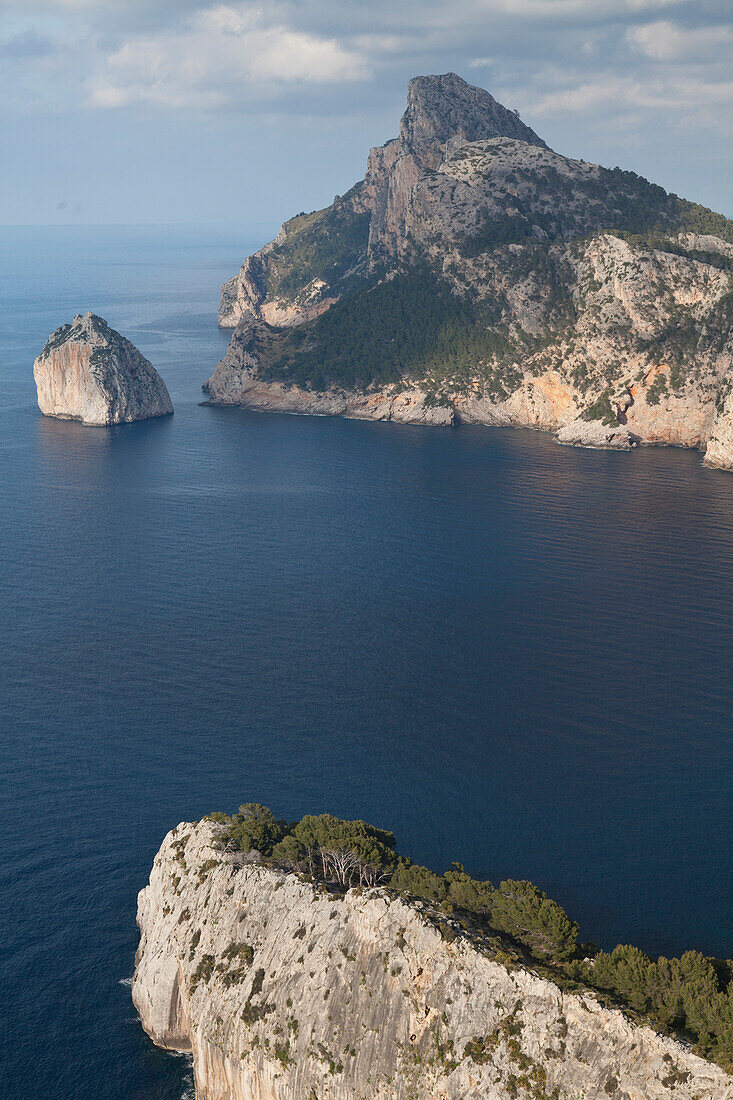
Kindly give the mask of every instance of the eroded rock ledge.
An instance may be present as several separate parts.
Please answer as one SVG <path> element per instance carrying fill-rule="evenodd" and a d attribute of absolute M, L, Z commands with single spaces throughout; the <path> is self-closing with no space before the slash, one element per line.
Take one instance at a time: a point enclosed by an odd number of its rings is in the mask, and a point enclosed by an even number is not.
<path fill-rule="evenodd" d="M 631 1022 L 619 1011 L 602 1007 L 592 995 L 568 994 L 523 966 L 508 966 L 460 935 L 450 943 L 428 918 L 426 907 L 389 897 L 382 890 L 350 890 L 340 900 L 291 873 L 277 871 L 221 850 L 221 827 L 208 820 L 195 824 L 182 823 L 169 833 L 156 857 L 148 886 L 138 896 L 138 923 L 142 932 L 131 993 L 144 1028 L 159 1047 L 193 1053 L 197 1100 L 403 1100 L 432 1097 L 539 1100 L 733 1100 L 733 1080 L 719 1068 L 695 1056 L 680 1043 Z"/>

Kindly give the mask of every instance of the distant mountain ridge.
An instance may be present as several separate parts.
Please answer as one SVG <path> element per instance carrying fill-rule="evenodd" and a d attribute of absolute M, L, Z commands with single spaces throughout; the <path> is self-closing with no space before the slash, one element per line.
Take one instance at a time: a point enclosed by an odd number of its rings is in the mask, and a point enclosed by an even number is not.
<path fill-rule="evenodd" d="M 365 178 L 324 210 L 296 216 L 223 287 L 219 324 L 236 328 L 226 355 L 204 387 L 214 403 L 439 424 L 462 421 L 524 425 L 557 430 L 562 442 L 625 448 L 640 443 L 668 443 L 705 449 L 708 464 L 733 468 L 733 222 L 628 172 L 570 159 L 556 153 L 516 115 L 484 91 L 451 74 L 411 79 L 399 136 L 369 153 Z"/>

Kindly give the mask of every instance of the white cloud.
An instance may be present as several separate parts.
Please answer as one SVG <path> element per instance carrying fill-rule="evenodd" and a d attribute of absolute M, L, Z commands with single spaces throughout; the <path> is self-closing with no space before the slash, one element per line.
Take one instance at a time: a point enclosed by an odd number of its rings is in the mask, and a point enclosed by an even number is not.
<path fill-rule="evenodd" d="M 609 74 L 592 81 L 587 81 L 565 88 L 561 88 L 542 96 L 531 104 L 532 112 L 539 115 L 558 115 L 568 112 L 586 112 L 590 114 L 599 110 L 617 112 L 624 107 L 649 109 L 680 110 L 698 109 L 701 104 L 733 104 L 733 80 L 704 80 L 682 75 L 647 81 Z"/>
<path fill-rule="evenodd" d="M 604 17 L 620 17 L 629 13 L 642 10 L 664 8 L 682 3 L 685 0 L 482 0 L 481 6 L 484 10 L 504 13 L 511 16 L 537 17 L 564 20 L 570 17 L 591 21 Z"/>
<path fill-rule="evenodd" d="M 613 102 L 617 107 L 620 101 L 627 103 L 637 98 L 642 93 L 639 85 L 631 81 L 610 76 L 592 81 L 585 81 L 569 87 L 561 88 L 541 96 L 531 104 L 532 113 L 540 115 L 557 115 L 569 112 L 590 112 Z"/>
<path fill-rule="evenodd" d="M 300 82 L 320 84 L 364 79 L 370 73 L 361 52 L 344 47 L 337 39 L 292 28 L 282 21 L 269 21 L 263 12 L 243 4 L 221 5 L 196 12 L 177 29 L 132 37 L 105 58 L 88 84 L 90 105 L 99 108 L 120 107 L 142 101 L 168 107 L 216 107 L 242 94 L 242 87 L 261 83 L 278 86 Z"/>
<path fill-rule="evenodd" d="M 729 52 L 733 41 L 733 30 L 725 26 L 714 26 L 691 28 L 684 28 L 668 21 L 656 21 L 631 28 L 627 34 L 628 40 L 635 45 L 645 54 L 654 60 L 665 61 L 682 59 L 691 60 L 702 60 L 715 57 L 725 51 L 728 61 L 730 56 Z"/>
<path fill-rule="evenodd" d="M 194 33 L 209 34 L 228 34 L 241 36 L 253 29 L 262 18 L 262 13 L 257 9 L 248 8 L 240 4 L 236 6 L 221 5 L 198 11 L 192 15 L 188 22 L 191 29 Z"/>
<path fill-rule="evenodd" d="M 626 0 L 626 7 L 632 11 L 640 11 L 673 6 L 683 2 L 683 0 Z"/>
<path fill-rule="evenodd" d="M 390 95 L 396 119 L 406 78 L 416 73 L 453 69 L 470 77 L 473 70 L 495 95 L 519 106 L 525 116 L 578 117 L 582 112 L 609 121 L 615 111 L 636 116 L 651 111 L 675 112 L 669 124 L 677 127 L 702 109 L 726 133 L 730 75 L 726 61 L 733 39 L 733 26 L 724 22 L 726 0 L 707 0 L 705 15 L 685 9 L 685 21 L 673 11 L 680 0 L 401 0 L 370 0 L 369 6 L 357 0 L 0 0 L 18 14 L 5 46 L 5 80 L 0 73 L 0 94 L 21 111 L 77 107 L 80 102 L 102 111 L 144 103 L 150 107 L 261 110 L 264 104 L 315 116 L 357 110 L 377 96 L 382 110 Z M 365 98 L 354 82 L 377 76 Z"/>

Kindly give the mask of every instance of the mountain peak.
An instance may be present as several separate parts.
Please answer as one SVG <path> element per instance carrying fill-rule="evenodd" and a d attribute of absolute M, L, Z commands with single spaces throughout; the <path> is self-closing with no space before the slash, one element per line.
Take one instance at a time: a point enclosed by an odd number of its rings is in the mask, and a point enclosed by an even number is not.
<path fill-rule="evenodd" d="M 485 90 L 471 85 L 453 72 L 447 74 L 418 76 L 410 80 L 408 86 L 407 107 L 400 124 L 400 136 L 414 156 L 435 168 L 442 158 L 443 147 L 453 138 L 461 137 L 468 141 L 484 140 L 496 137 L 507 137 L 545 148 L 547 144 L 527 126 L 521 120 L 515 112 L 506 108 Z"/>

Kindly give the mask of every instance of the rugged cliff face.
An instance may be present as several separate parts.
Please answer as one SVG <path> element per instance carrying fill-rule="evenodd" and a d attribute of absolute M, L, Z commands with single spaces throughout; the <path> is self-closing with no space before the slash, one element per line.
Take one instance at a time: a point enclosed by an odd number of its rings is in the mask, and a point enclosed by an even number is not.
<path fill-rule="evenodd" d="M 33 365 L 39 406 L 45 416 L 79 420 L 88 425 L 109 425 L 172 414 L 173 408 L 165 383 L 153 367 L 130 342 L 108 326 L 103 319 L 89 312 L 54 331 Z"/>
<path fill-rule="evenodd" d="M 719 1068 L 693 1055 L 681 1044 L 628 1021 L 621 1012 L 602 1007 L 591 995 L 570 995 L 521 966 L 507 967 L 489 946 L 440 933 L 420 903 L 405 904 L 376 890 L 352 891 L 337 899 L 290 873 L 278 872 L 221 849 L 221 827 L 205 820 L 197 825 L 182 823 L 167 836 L 155 860 L 149 884 L 139 895 L 138 914 L 141 936 L 131 994 L 144 1028 L 158 1046 L 193 1053 L 197 1100 L 403 1100 L 432 1097 L 537 1100 L 733 1100 L 733 1080 Z"/>
<path fill-rule="evenodd" d="M 560 156 L 492 96 L 451 74 L 411 80 L 399 137 L 370 152 L 365 179 L 326 209 L 287 221 L 274 241 L 250 258 L 223 288 L 219 324 L 236 328 L 226 355 L 204 387 L 214 403 L 445 424 L 466 421 L 534 426 L 559 431 L 561 442 L 616 447 L 662 442 L 704 449 L 714 436 L 709 463 L 733 468 L 731 409 L 726 401 L 733 371 L 733 223 L 636 176 Z"/>

